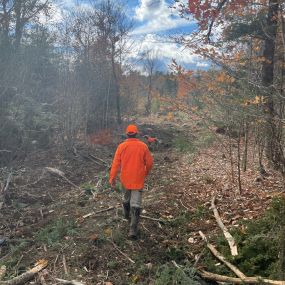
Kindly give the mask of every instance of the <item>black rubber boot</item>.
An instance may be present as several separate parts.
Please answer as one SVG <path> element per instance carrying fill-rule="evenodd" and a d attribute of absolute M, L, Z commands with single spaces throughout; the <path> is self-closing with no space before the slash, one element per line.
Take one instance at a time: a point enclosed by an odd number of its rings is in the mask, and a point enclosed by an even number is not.
<path fill-rule="evenodd" d="M 130 220 L 130 204 L 128 201 L 127 203 L 123 203 L 123 214 L 125 219 Z"/>
<path fill-rule="evenodd" d="M 130 226 L 129 237 L 133 239 L 137 239 L 138 235 L 138 224 L 140 219 L 140 215 L 141 209 L 136 207 L 131 207 L 131 222 Z"/>

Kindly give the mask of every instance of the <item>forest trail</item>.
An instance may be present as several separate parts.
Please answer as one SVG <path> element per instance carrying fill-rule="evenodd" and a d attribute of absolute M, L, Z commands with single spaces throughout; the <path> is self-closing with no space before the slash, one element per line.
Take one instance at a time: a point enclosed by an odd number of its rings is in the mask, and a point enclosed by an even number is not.
<path fill-rule="evenodd" d="M 217 198 L 217 207 L 226 226 L 241 229 L 240 220 L 256 218 L 262 214 L 272 198 L 282 186 L 272 175 L 262 182 L 256 182 L 257 173 L 253 168 L 243 175 L 244 190 L 239 196 L 237 185 L 231 182 L 230 163 L 219 140 L 210 145 L 205 145 L 199 130 L 185 126 L 179 127 L 173 124 L 142 124 L 138 126 L 142 132 L 156 135 L 163 142 L 159 150 L 153 152 L 155 164 L 152 172 L 148 179 L 144 193 L 143 210 L 140 226 L 140 238 L 136 241 L 128 240 L 128 223 L 122 219 L 121 200 L 120 193 L 111 191 L 108 182 L 108 171 L 117 143 L 109 146 L 100 146 L 88 149 L 78 147 L 74 154 L 64 158 L 57 153 L 43 153 L 29 157 L 24 166 L 14 170 L 12 179 L 5 197 L 5 203 L 0 214 L 2 222 L 0 234 L 8 239 L 1 247 L 0 260 L 8 266 L 7 275 L 8 279 L 24 271 L 38 259 L 48 259 L 49 267 L 39 275 L 45 280 L 45 284 L 60 284 L 54 278 L 70 280 L 74 279 L 87 284 L 136 284 L 153 284 L 160 278 L 171 278 L 164 267 L 187 262 L 193 263 L 204 247 L 198 233 L 200 229 L 208 236 L 213 236 L 220 231 L 209 205 L 214 194 Z M 69 180 L 81 189 L 74 187 L 61 177 L 43 171 L 46 166 L 51 166 L 62 171 Z M 181 151 L 185 142 L 192 142 L 201 147 L 191 152 Z M 186 132 L 191 134 L 185 137 Z"/>

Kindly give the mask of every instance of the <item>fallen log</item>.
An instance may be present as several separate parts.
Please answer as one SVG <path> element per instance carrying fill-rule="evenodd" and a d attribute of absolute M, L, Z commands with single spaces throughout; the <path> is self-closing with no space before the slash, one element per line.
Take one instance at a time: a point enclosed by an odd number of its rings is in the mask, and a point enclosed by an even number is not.
<path fill-rule="evenodd" d="M 199 232 L 199 233 L 202 238 L 214 256 L 222 262 L 233 272 L 241 279 L 244 280 L 246 277 L 238 268 L 226 260 L 224 256 L 211 244 L 208 241 L 205 235 L 200 231 Z"/>
<path fill-rule="evenodd" d="M 212 199 L 211 203 L 211 207 L 213 211 L 215 218 L 225 237 L 228 242 L 232 256 L 237 256 L 238 254 L 237 246 L 235 241 L 233 237 L 229 232 L 223 223 L 221 219 L 217 209 L 215 205 L 215 195 Z"/>
<path fill-rule="evenodd" d="M 209 280 L 220 282 L 229 282 L 235 284 L 260 284 L 279 285 L 285 285 L 285 281 L 273 280 L 268 279 L 261 277 L 246 277 L 242 279 L 241 278 L 231 277 L 223 275 L 221 275 L 205 271 L 206 270 L 197 270 L 197 273 L 203 278 Z"/>
<path fill-rule="evenodd" d="M 0 281 L 0 285 L 21 285 L 25 283 L 34 278 L 35 275 L 42 270 L 47 266 L 48 262 L 47 260 L 40 260 L 34 265 L 36 266 L 26 272 L 10 280 L 4 281 Z"/>

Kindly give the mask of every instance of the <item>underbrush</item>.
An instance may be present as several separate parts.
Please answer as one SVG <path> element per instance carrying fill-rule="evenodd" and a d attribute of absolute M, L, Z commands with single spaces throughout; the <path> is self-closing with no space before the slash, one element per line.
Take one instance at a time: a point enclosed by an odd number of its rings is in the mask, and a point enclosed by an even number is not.
<path fill-rule="evenodd" d="M 280 244 L 280 236 L 281 226 L 284 225 L 285 202 L 285 198 L 275 198 L 272 202 L 271 206 L 261 218 L 257 220 L 243 222 L 240 228 L 233 230 L 232 233 L 238 245 L 239 254 L 235 257 L 230 255 L 228 244 L 222 236 L 218 237 L 215 242 L 219 251 L 231 262 L 235 265 L 247 276 L 259 276 L 268 277 L 272 279 L 278 279 L 278 273 L 279 263 L 278 256 Z M 215 259 L 208 251 L 203 262 L 209 271 L 216 272 L 220 274 L 232 275 L 232 273 Z"/>
<path fill-rule="evenodd" d="M 192 284 L 190 285 L 198 285 L 202 284 L 197 281 L 197 275 L 195 275 L 195 270 L 189 266 L 185 267 L 179 266 L 175 267 L 174 265 L 168 264 L 164 264 L 157 269 L 155 280 L 155 285 L 171 285 L 175 284 L 186 285 Z"/>
<path fill-rule="evenodd" d="M 51 247 L 54 246 L 60 245 L 64 240 L 64 238 L 68 239 L 68 237 L 73 236 L 77 234 L 76 225 L 74 221 L 72 220 L 67 220 L 59 219 L 48 225 L 37 233 L 36 238 L 39 242 L 43 243 Z"/>
<path fill-rule="evenodd" d="M 179 151 L 179 152 L 188 153 L 194 153 L 196 150 L 196 146 L 195 146 L 193 141 L 190 140 L 190 138 L 182 136 L 178 136 L 174 141 L 174 143 L 175 149 Z"/>
<path fill-rule="evenodd" d="M 196 152 L 200 149 L 209 147 L 214 143 L 216 139 L 215 135 L 211 132 L 207 130 L 201 130 L 199 133 L 192 137 L 190 136 L 181 136 L 177 137 L 174 141 L 174 146 L 177 151 L 185 153 L 192 154 Z"/>

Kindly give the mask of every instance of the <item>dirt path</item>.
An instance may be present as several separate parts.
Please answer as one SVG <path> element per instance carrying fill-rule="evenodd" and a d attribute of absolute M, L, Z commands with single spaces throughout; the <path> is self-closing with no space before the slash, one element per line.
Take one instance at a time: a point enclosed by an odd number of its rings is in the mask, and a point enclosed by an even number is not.
<path fill-rule="evenodd" d="M 140 240 L 132 241 L 127 238 L 128 224 L 121 217 L 121 200 L 120 193 L 111 192 L 107 180 L 108 169 L 104 163 L 95 163 L 84 149 L 78 149 L 78 157 L 70 159 L 56 155 L 49 160 L 52 166 L 62 170 L 71 181 L 81 187 L 82 192 L 68 184 L 60 178 L 42 172 L 43 166 L 49 166 L 43 158 L 36 160 L 38 165 L 18 169 L 9 190 L 9 203 L 2 208 L 0 215 L 2 221 L 0 234 L 7 237 L 8 241 L 0 247 L 0 262 L 8 267 L 8 278 L 23 272 L 37 260 L 43 258 L 49 261 L 48 269 L 42 274 L 46 284 L 58 284 L 54 278 L 75 279 L 88 284 L 104 284 L 109 281 L 116 285 L 123 284 L 156 284 L 154 280 L 170 280 L 175 272 L 175 264 L 193 264 L 195 258 L 204 248 L 197 231 L 202 230 L 206 234 L 212 236 L 219 231 L 210 208 L 210 201 L 214 192 L 217 196 L 221 215 L 226 225 L 230 227 L 240 227 L 239 219 L 251 219 L 261 214 L 273 195 L 265 189 L 279 189 L 272 177 L 261 183 L 255 183 L 256 174 L 252 171 L 243 176 L 243 180 L 246 185 L 243 195 L 237 195 L 236 186 L 229 181 L 230 177 L 227 170 L 231 168 L 219 143 L 190 155 L 179 152 L 174 149 L 175 142 L 182 132 L 170 125 L 144 125 L 140 127 L 144 132 L 157 134 L 163 143 L 159 151 L 154 151 L 155 164 L 147 183 L 144 195 L 143 216 L 140 227 Z M 110 164 L 116 144 L 112 146 L 92 150 L 91 154 L 104 160 L 106 164 Z M 175 278 L 184 278 L 182 275 Z"/>

